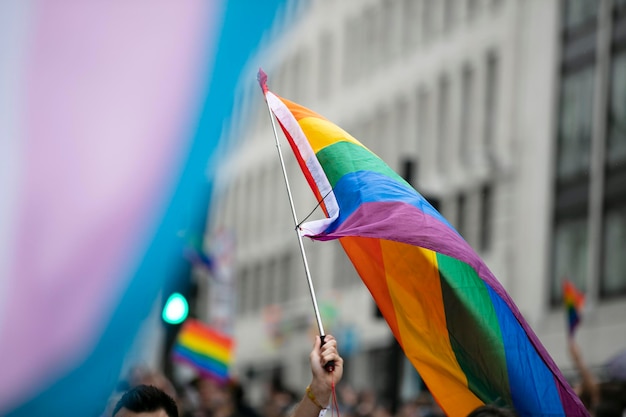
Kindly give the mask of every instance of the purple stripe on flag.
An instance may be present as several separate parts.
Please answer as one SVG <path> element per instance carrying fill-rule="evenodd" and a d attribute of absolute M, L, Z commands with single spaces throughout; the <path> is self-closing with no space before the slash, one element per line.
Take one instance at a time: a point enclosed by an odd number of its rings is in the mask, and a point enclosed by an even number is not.
<path fill-rule="evenodd" d="M 469 245 L 456 231 L 446 224 L 409 204 L 397 202 L 370 202 L 361 204 L 334 232 L 309 237 L 318 240 L 328 240 L 348 236 L 368 237 L 406 243 L 435 251 L 467 263 L 475 270 L 480 278 L 505 302 L 528 336 L 532 344 L 548 367 L 556 376 L 558 380 L 556 384 L 562 397 L 565 410 L 581 401 L 576 397 L 572 397 L 563 387 L 569 385 L 562 376 L 560 371 L 534 332 L 523 318 L 518 308 L 499 282 L 473 249 Z M 412 227 L 405 226 L 412 223 Z"/>

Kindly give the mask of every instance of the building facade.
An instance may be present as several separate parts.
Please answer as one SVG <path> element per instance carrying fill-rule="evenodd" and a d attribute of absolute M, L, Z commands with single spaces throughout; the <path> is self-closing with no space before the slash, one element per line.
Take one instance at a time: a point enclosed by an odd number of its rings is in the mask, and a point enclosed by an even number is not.
<path fill-rule="evenodd" d="M 253 401 L 260 401 L 266 382 L 277 377 L 294 389 L 303 388 L 309 380 L 308 354 L 317 330 L 290 206 L 268 112 L 255 78 L 259 65 L 268 73 L 270 90 L 313 109 L 345 129 L 380 157 L 433 203 L 484 259 L 566 375 L 573 368 L 567 353 L 565 317 L 561 302 L 562 280 L 568 278 L 586 293 L 586 311 L 576 338 L 586 361 L 599 372 L 609 357 L 626 346 L 626 0 L 541 0 L 316 0 L 291 4 L 281 15 L 282 26 L 267 34 L 266 46 L 251 64 L 241 85 L 210 212 L 210 230 L 229 230 L 235 237 L 235 302 L 236 372 L 251 388 Z M 410 397 L 423 388 L 402 357 L 387 326 L 338 243 L 305 241 L 306 255 L 326 332 L 336 335 L 347 361 L 345 379 L 357 389 L 372 388 L 382 396 Z M 322 215 L 285 141 L 282 148 L 298 221 Z"/>

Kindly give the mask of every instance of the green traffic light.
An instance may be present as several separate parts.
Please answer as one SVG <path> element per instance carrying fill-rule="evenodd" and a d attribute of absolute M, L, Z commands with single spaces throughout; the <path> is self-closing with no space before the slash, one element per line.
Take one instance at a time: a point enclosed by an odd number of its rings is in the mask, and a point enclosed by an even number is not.
<path fill-rule="evenodd" d="M 178 293 L 172 293 L 166 302 L 162 313 L 162 317 L 165 322 L 171 324 L 178 324 L 184 321 L 187 317 L 189 309 L 187 300 L 182 294 Z"/>

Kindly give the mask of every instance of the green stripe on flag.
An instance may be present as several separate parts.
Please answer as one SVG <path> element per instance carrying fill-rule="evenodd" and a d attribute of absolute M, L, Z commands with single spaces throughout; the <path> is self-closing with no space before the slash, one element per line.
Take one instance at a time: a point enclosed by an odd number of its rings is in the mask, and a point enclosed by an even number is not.
<path fill-rule="evenodd" d="M 340 141 L 326 147 L 319 151 L 316 155 L 326 174 L 332 187 L 346 174 L 359 171 L 370 171 L 379 173 L 389 177 L 411 188 L 412 187 L 377 156 L 363 147 L 346 141 Z"/>
<path fill-rule="evenodd" d="M 471 266 L 456 259 L 437 253 L 437 257 L 448 330 L 451 344 L 459 364 L 466 375 L 470 390 L 485 403 L 501 405 L 512 404 L 505 352 L 500 326 L 486 285 Z"/>

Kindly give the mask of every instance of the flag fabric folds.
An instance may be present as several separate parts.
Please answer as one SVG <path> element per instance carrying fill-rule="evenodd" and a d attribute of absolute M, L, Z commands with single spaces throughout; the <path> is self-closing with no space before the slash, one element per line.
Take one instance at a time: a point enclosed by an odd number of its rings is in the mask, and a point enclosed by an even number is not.
<path fill-rule="evenodd" d="M 187 363 L 193 367 L 204 377 L 211 378 L 222 383 L 227 381 L 229 376 L 229 367 L 232 361 L 234 346 L 234 341 L 230 336 L 208 326 L 196 319 L 187 319 L 178 335 L 176 342 L 172 350 L 172 354 L 175 361 Z"/>
<path fill-rule="evenodd" d="M 568 324 L 568 331 L 570 336 L 573 337 L 577 328 L 581 321 L 585 298 L 583 293 L 579 291 L 573 283 L 569 280 L 565 279 L 563 282 L 563 299 L 565 307 Z"/>
<path fill-rule="evenodd" d="M 344 130 L 309 109 L 273 94 L 267 87 L 265 74 L 259 70 L 259 80 L 267 102 L 280 125 L 308 182 L 327 217 L 303 224 L 300 231 L 305 236 L 318 240 L 338 239 L 369 290 L 403 350 L 448 416 L 464 416 L 480 405 L 493 404 L 514 408 L 519 416 L 586 416 L 587 412 L 510 297 L 485 264 L 459 234 L 421 195 L 371 151 Z"/>

